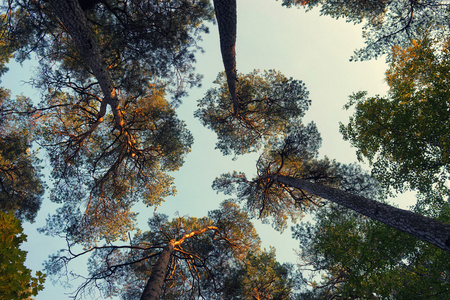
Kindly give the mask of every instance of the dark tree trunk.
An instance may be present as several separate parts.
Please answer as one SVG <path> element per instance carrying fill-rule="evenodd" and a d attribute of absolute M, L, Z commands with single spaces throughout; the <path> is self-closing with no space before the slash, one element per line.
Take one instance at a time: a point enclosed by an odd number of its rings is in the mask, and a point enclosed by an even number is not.
<path fill-rule="evenodd" d="M 64 27 L 73 39 L 79 51 L 81 56 L 86 62 L 91 69 L 95 77 L 98 81 L 104 96 L 98 118 L 99 120 L 106 112 L 106 106 L 109 105 L 113 113 L 116 127 L 120 129 L 123 124 L 123 117 L 120 110 L 120 106 L 112 79 L 94 37 L 84 13 L 77 0 L 49 0 L 49 3 Z"/>
<path fill-rule="evenodd" d="M 323 185 L 296 178 L 278 175 L 273 175 L 273 179 L 288 186 L 300 189 L 328 200 L 390 226 L 434 245 L 446 251 L 450 251 L 450 224 L 446 224 L 430 218 L 414 213 L 410 211 L 401 209 L 379 202 Z"/>
<path fill-rule="evenodd" d="M 229 90 L 231 96 L 233 108 L 233 114 L 237 116 L 238 112 L 237 85 L 236 57 L 235 50 L 237 27 L 237 21 L 236 0 L 214 0 L 214 5 L 216 17 L 218 23 L 220 42 L 221 52 Z"/>
<path fill-rule="evenodd" d="M 156 263 L 153 267 L 149 280 L 148 280 L 141 297 L 140 300 L 156 300 L 160 299 L 166 275 L 171 257 L 174 250 L 174 246 L 173 242 L 169 242 L 169 244 L 164 248 L 159 257 Z"/>

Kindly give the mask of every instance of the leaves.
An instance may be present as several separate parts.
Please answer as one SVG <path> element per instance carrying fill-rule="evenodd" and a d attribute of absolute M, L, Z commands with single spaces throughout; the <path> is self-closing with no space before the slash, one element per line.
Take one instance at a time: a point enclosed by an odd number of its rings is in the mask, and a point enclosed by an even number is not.
<path fill-rule="evenodd" d="M 171 242 L 173 249 L 165 283 L 165 297 L 172 298 L 200 297 L 202 295 L 217 295 L 223 288 L 223 277 L 230 272 L 230 267 L 241 263 L 246 257 L 250 250 L 255 251 L 259 249 L 260 240 L 247 214 L 232 202 L 224 202 L 219 209 L 211 211 L 207 217 L 200 218 L 190 217 L 179 217 L 169 220 L 166 215 L 156 214 L 148 221 L 149 231 L 137 232 L 128 244 L 109 243 L 102 246 L 87 247 L 82 253 L 75 253 L 71 248 L 61 251 L 53 256 L 46 264 L 46 270 L 53 275 L 62 274 L 66 271 L 65 265 L 80 256 L 92 253 L 89 263 L 90 278 L 76 291 L 75 297 L 87 293 L 92 286 L 100 286 L 108 296 L 120 295 L 125 299 L 136 297 L 141 293 L 163 248 Z"/>
<path fill-rule="evenodd" d="M 398 47 L 394 48 L 389 70 L 386 73 L 386 80 L 390 87 L 387 97 L 368 97 L 363 93 L 359 93 L 352 96 L 348 107 L 355 106 L 355 112 L 347 125 L 340 124 L 340 130 L 343 134 L 345 139 L 350 141 L 357 149 L 359 159 L 368 159 L 374 166 L 373 173 L 387 188 L 391 187 L 401 191 L 405 186 L 415 189 L 430 197 L 429 203 L 445 199 L 449 194 L 448 184 L 449 146 L 446 142 L 449 138 L 450 117 L 448 87 L 448 76 L 442 76 L 449 73 L 448 39 L 438 42 L 426 36 L 421 40 L 413 41 L 409 47 L 402 48 Z"/>
<path fill-rule="evenodd" d="M 346 0 L 342 1 L 332 0 L 283 0 L 281 4 L 288 7 L 295 6 L 299 6 L 304 7 L 307 11 L 319 5 L 321 15 L 327 15 L 337 19 L 344 18 L 348 22 L 359 23 L 363 23 L 363 30 L 362 35 L 365 41 L 365 47 L 357 50 L 351 60 L 365 60 L 379 57 L 386 54 L 389 56 L 392 46 L 406 46 L 411 39 L 415 39 L 420 36 L 423 29 L 429 30 L 433 35 L 437 36 L 448 33 L 448 23 L 449 5 L 447 1 L 433 0 L 416 1 L 412 0 L 398 1 L 376 0 Z"/>
<path fill-rule="evenodd" d="M 34 125 L 27 116 L 19 114 L 21 110 L 30 106 L 29 99 L 18 97 L 17 101 L 9 98 L 9 92 L 4 89 L 0 89 L 0 209 L 4 212 L 14 212 L 16 216 L 24 220 L 33 221 L 40 207 L 44 190 L 44 185 L 41 177 L 37 153 L 31 150 L 31 144 L 33 140 L 32 130 Z"/>
<path fill-rule="evenodd" d="M 31 271 L 24 264 L 27 252 L 20 249 L 20 245 L 26 241 L 26 236 L 22 232 L 21 222 L 11 213 L 7 214 L 1 211 L 0 212 L 0 297 L 3 299 L 29 299 L 30 296 L 36 296 L 39 291 L 43 290 L 43 284 L 45 280 L 45 275 L 39 271 L 33 277 Z"/>
<path fill-rule="evenodd" d="M 275 253 L 275 249 L 271 248 L 270 250 L 254 251 L 249 252 L 241 264 L 233 268 L 225 279 L 225 289 L 223 295 L 225 299 L 291 299 L 294 281 L 291 265 L 281 264 L 276 261 Z"/>
<path fill-rule="evenodd" d="M 204 98 L 198 101 L 198 109 L 194 114 L 204 125 L 216 132 L 218 139 L 216 146 L 224 155 L 234 154 L 239 155 L 259 150 L 270 137 L 275 136 L 293 126 L 297 126 L 298 120 L 304 115 L 310 104 L 305 86 L 301 81 L 287 78 L 280 73 L 273 70 L 265 71 L 263 75 L 256 70 L 248 75 L 238 74 L 237 88 L 239 97 L 239 108 L 237 113 L 234 112 L 226 82 L 224 73 L 219 74 L 215 82 L 219 87 L 208 90 Z"/>
<path fill-rule="evenodd" d="M 450 287 L 449 274 L 448 253 L 436 248 L 418 241 L 413 238 L 379 223 L 357 215 L 347 210 L 331 205 L 317 212 L 314 222 L 293 226 L 293 236 L 299 240 L 300 249 L 299 256 L 302 270 L 311 270 L 309 282 L 321 275 L 321 281 L 313 286 L 312 293 L 323 299 L 335 297 L 352 298 L 370 298 L 374 296 L 381 298 L 387 298 L 395 295 L 395 299 L 411 299 L 419 297 L 435 298 L 447 293 Z"/>

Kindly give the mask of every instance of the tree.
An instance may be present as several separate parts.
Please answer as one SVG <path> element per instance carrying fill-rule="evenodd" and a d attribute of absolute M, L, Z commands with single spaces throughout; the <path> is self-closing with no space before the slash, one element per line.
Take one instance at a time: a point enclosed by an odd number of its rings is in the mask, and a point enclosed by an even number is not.
<path fill-rule="evenodd" d="M 309 10 L 319 5 L 321 15 L 328 15 L 334 18 L 344 18 L 349 22 L 358 23 L 365 22 L 363 26 L 363 36 L 365 40 L 365 47 L 356 51 L 352 59 L 358 59 L 365 60 L 378 57 L 385 54 L 389 54 L 392 46 L 398 45 L 403 46 L 409 43 L 410 39 L 416 39 L 420 34 L 420 29 L 425 28 L 437 34 L 446 32 L 448 29 L 448 23 L 449 5 L 447 1 L 435 0 L 427 0 L 423 1 L 409 0 L 396 1 L 384 0 L 346 0 L 342 1 L 332 0 L 283 0 L 282 5 L 289 7 L 294 6 L 303 7 Z"/>
<path fill-rule="evenodd" d="M 257 70 L 247 75 L 239 74 L 237 85 L 239 92 L 239 113 L 235 114 L 231 108 L 229 96 L 224 73 L 219 74 L 215 82 L 219 87 L 208 90 L 204 98 L 198 101 L 199 109 L 195 112 L 195 116 L 200 119 L 204 126 L 208 127 L 215 131 L 219 140 L 216 146 L 222 153 L 227 155 L 233 153 L 237 155 L 257 151 L 269 137 L 276 135 L 297 124 L 297 120 L 303 116 L 310 104 L 305 86 L 301 81 L 286 77 L 279 72 L 273 70 L 265 71 L 262 75 Z"/>
<path fill-rule="evenodd" d="M 212 11 L 208 1 L 177 0 L 173 1 L 101 0 L 91 1 L 64 0 L 30 1 L 8 1 L 5 6 L 6 49 L 13 44 L 17 59 L 22 60 L 34 52 L 41 61 L 41 76 L 33 82 L 44 91 L 45 97 L 38 108 L 26 107 L 18 113 L 33 115 L 39 141 L 49 152 L 55 184 L 52 194 L 53 200 L 64 203 L 49 220 L 43 232 L 66 237 L 68 248 L 53 257 L 47 266 L 51 275 L 59 273 L 67 263 L 84 254 L 93 253 L 89 262 L 90 276 L 75 296 L 100 284 L 107 296 L 121 295 L 125 298 L 156 297 L 162 293 L 167 298 L 221 297 L 231 287 L 238 287 L 239 297 L 288 297 L 292 284 L 289 267 L 277 264 L 273 256 L 259 250 L 258 239 L 248 218 L 235 204 L 227 202 L 222 210 L 211 213 L 208 218 L 180 217 L 170 222 L 166 216 L 156 215 L 150 220 L 148 232 L 138 232 L 132 240 L 126 233 L 134 230 L 136 214 L 130 209 L 139 199 L 148 205 L 157 205 L 174 192 L 169 172 L 180 168 L 193 140 L 184 124 L 176 118 L 174 107 L 185 90 L 185 85 L 197 85 L 199 81 L 193 70 L 196 34 L 206 31 L 202 23 L 212 18 Z M 320 138 L 313 123 L 303 126 L 300 120 L 309 105 L 308 94 L 300 81 L 289 79 L 273 70 L 260 76 L 257 72 L 241 76 L 238 82 L 230 76 L 220 75 L 218 89 L 211 90 L 203 100 L 196 114 L 206 126 L 213 128 L 219 135 L 218 147 L 225 153 L 240 154 L 258 150 L 266 146 L 258 164 L 258 177 L 251 181 L 237 173 L 216 181 L 215 186 L 230 192 L 234 183 L 246 198 L 246 210 L 261 217 L 274 217 L 277 228 L 283 228 L 288 216 L 300 216 L 304 211 L 325 205 L 322 197 L 333 200 L 378 219 L 396 218 L 400 214 L 413 223 L 428 224 L 422 228 L 393 220 L 390 224 L 411 232 L 442 247 L 448 247 L 448 226 L 375 202 L 320 185 L 322 183 L 349 191 L 370 188 L 370 181 L 355 167 L 342 165 L 328 159 L 316 159 Z M 214 1 L 223 33 L 224 17 L 231 17 L 229 34 L 235 26 L 235 13 L 225 14 L 218 6 L 227 2 Z M 268 277 L 251 278 L 262 263 Z M 227 58 L 235 61 L 232 42 L 226 44 Z M 236 71 L 225 62 L 226 73 Z M 76 246 L 84 247 L 81 253 L 74 253 Z M 235 282 L 241 279 L 247 283 L 243 286 Z M 170 102 L 165 98 L 172 94 L 174 100 Z M 285 132 L 291 132 L 287 139 L 283 139 Z M 117 243 L 118 238 L 130 244 Z M 221 41 L 231 36 L 221 35 Z"/>
<path fill-rule="evenodd" d="M 31 132 L 33 126 L 28 117 L 18 115 L 15 111 L 21 107 L 27 107 L 29 104 L 29 100 L 19 96 L 17 100 L 9 99 L 9 92 L 0 87 L 0 210 L 4 212 L 12 212 L 22 220 L 33 221 L 40 207 L 44 190 L 44 186 L 41 180 L 40 170 L 38 166 L 39 160 L 35 151 L 30 150 L 33 139 Z"/>
<path fill-rule="evenodd" d="M 115 89 L 139 95 L 139 87 L 146 87 L 157 78 L 166 85 L 175 84 L 174 97 L 178 98 L 184 94 L 186 85 L 198 83 L 199 76 L 194 73 L 195 52 L 200 50 L 197 44 L 201 34 L 209 31 L 202 22 L 213 19 L 213 11 L 209 1 L 178 0 L 169 2 L 161 2 L 129 0 L 125 1 L 90 1 L 91 8 L 83 10 L 79 1 L 64 1 L 60 2 L 16 0 L 8 2 L 8 6 L 3 8 L 9 11 L 6 26 L 8 32 L 7 39 L 18 45 L 19 50 L 14 53 L 19 60 L 27 57 L 26 53 L 34 52 L 38 55 L 43 67 L 41 81 L 54 87 L 66 87 L 77 92 L 88 91 L 92 84 L 97 87 L 101 83 L 104 89 L 106 77 L 92 78 L 98 76 L 101 68 L 107 67 Z M 97 55 L 86 59 L 86 53 L 82 54 L 80 46 L 91 38 L 95 39 Z M 73 29 L 69 32 L 68 22 L 72 19 L 85 23 L 84 28 Z M 53 8 L 63 9 L 66 19 L 65 27 L 58 22 L 59 16 Z M 77 42 L 68 38 L 74 34 L 82 39 Z M 79 19 L 73 19 L 74 14 L 78 15 Z"/>
<path fill-rule="evenodd" d="M 450 274 L 449 253 L 425 243 L 394 229 L 336 205 L 328 205 L 315 213 L 314 223 L 304 223 L 293 227 L 293 235 L 299 242 L 300 249 L 299 254 L 301 270 L 313 270 L 308 283 L 313 289 L 306 293 L 317 299 L 387 299 L 391 297 L 398 299 L 439 299 L 449 292 L 450 286 Z M 448 210 L 442 210 L 439 219 L 447 223 L 449 219 Z"/>
<path fill-rule="evenodd" d="M 13 212 L 20 220 L 34 221 L 41 204 L 44 187 L 38 165 L 39 161 L 36 151 L 31 150 L 32 143 L 34 139 L 33 132 L 34 123 L 29 117 L 19 113 L 31 106 L 31 100 L 22 96 L 12 99 L 8 90 L 0 87 L 0 211 L 8 213 Z M 13 53 L 16 49 L 14 44 L 8 41 L 5 23 L 6 16 L 2 14 L 0 24 L 0 34 L 2 38 L 0 42 L 0 76 L 4 74 L 8 69 L 6 65 L 12 57 Z"/>
<path fill-rule="evenodd" d="M 45 275 L 38 270 L 34 277 L 31 272 L 24 264 L 27 252 L 20 249 L 20 245 L 26 240 L 26 235 L 22 234 L 23 230 L 21 226 L 20 220 L 16 218 L 12 212 L 6 213 L 0 211 L 0 295 L 1 299 L 29 299 L 30 296 L 36 296 L 38 292 L 42 290 L 45 279 Z"/>
<path fill-rule="evenodd" d="M 345 140 L 349 140 L 356 149 L 359 160 L 367 159 L 373 166 L 373 173 L 386 188 L 402 190 L 406 187 L 418 190 L 422 195 L 420 202 L 424 210 L 431 204 L 436 205 L 446 201 L 450 194 L 448 183 L 450 160 L 449 130 L 450 124 L 448 77 L 444 75 L 450 72 L 449 38 L 435 40 L 426 35 L 421 40 L 413 40 L 408 48 L 394 47 L 389 69 L 386 73 L 386 80 L 390 88 L 387 96 L 366 97 L 366 93 L 362 92 L 354 94 L 346 108 L 354 106 L 355 112 L 347 125 L 340 124 L 340 128 Z"/>
<path fill-rule="evenodd" d="M 242 264 L 235 267 L 231 267 L 229 271 L 230 275 L 225 278 L 225 288 L 222 294 L 222 299 L 289 299 L 294 295 L 293 290 L 296 283 L 295 273 L 293 275 L 293 266 L 288 264 L 281 264 L 276 261 L 275 256 L 275 249 L 271 248 L 269 251 L 265 250 L 258 252 L 253 251 L 249 252 Z"/>
<path fill-rule="evenodd" d="M 327 159 L 321 160 L 313 159 L 317 155 L 318 143 L 317 134 L 308 135 L 311 130 L 307 127 L 296 129 L 284 139 L 270 141 L 260 158 L 257 167 L 258 173 L 255 179 L 248 180 L 243 173 L 226 174 L 214 181 L 213 186 L 216 190 L 229 194 L 235 193 L 240 201 L 244 200 L 247 210 L 258 213 L 260 218 L 272 217 L 276 228 L 281 229 L 286 225 L 286 219 L 290 216 L 294 221 L 301 215 L 301 211 L 309 209 L 311 205 L 320 206 L 322 198 L 328 200 L 400 230 L 450 252 L 450 225 L 421 215 L 410 211 L 404 210 L 355 194 L 355 188 L 352 183 L 358 181 L 354 179 L 362 176 L 355 168 L 344 167 Z M 353 193 L 345 191 L 349 187 Z"/>
<path fill-rule="evenodd" d="M 129 244 L 119 245 L 111 244 L 89 248 L 76 255 L 71 248 L 74 244 L 69 242 L 69 248 L 53 256 L 46 267 L 51 276 L 63 271 L 66 264 L 82 255 L 92 253 L 89 263 L 90 269 L 90 277 L 77 291 L 75 298 L 88 291 L 89 287 L 100 286 L 107 296 L 120 296 L 125 299 L 158 299 L 160 294 L 166 299 L 195 299 L 202 296 L 211 299 L 227 297 L 227 291 L 236 288 L 236 279 L 243 278 L 249 282 L 239 282 L 239 288 L 242 292 L 241 297 L 248 299 L 256 293 L 265 293 L 273 295 L 288 295 L 292 286 L 289 277 L 289 268 L 276 263 L 273 251 L 269 253 L 259 251 L 260 241 L 247 214 L 231 201 L 223 202 L 220 209 L 212 211 L 205 218 L 179 217 L 169 221 L 166 215 L 156 214 L 148 222 L 149 230 L 145 232 L 138 232 Z M 273 273 L 273 277 L 267 277 L 267 273 L 254 274 L 252 270 L 267 261 L 266 269 Z M 270 281 L 271 287 L 265 286 L 257 287 L 264 282 Z"/>
<path fill-rule="evenodd" d="M 55 201 L 64 203 L 63 212 L 75 211 L 81 202 L 85 210 L 79 225 L 91 229 L 83 236 L 90 242 L 105 238 L 112 241 L 134 226 L 134 214 L 130 212 L 130 206 L 139 199 L 150 205 L 158 205 L 165 196 L 173 194 L 172 178 L 167 172 L 176 170 L 182 165 L 184 157 L 190 150 L 192 137 L 181 121 L 177 119 L 173 108 L 165 96 L 171 93 L 176 103 L 185 92 L 185 86 L 198 85 L 200 77 L 193 73 L 194 54 L 198 49 L 196 42 L 200 33 L 208 31 L 202 22 L 212 18 L 212 11 L 208 1 L 176 1 L 156 3 L 152 1 L 104 1 L 83 11 L 78 1 L 21 1 L 7 2 L 7 40 L 18 48 L 17 57 L 24 60 L 26 52 L 34 51 L 41 61 L 41 77 L 34 83 L 46 91 L 46 95 L 38 109 L 31 109 L 27 112 L 35 116 L 38 127 L 39 142 L 48 151 L 53 169 L 52 177 L 56 180 L 52 195 Z M 116 219 L 115 228 L 107 227 L 111 219 Z M 22 41 L 17 41 L 17 36 L 21 37 Z"/>
<path fill-rule="evenodd" d="M 236 0 L 213 0 L 216 17 L 218 24 L 220 41 L 220 45 L 225 72 L 229 91 L 231 98 L 231 102 L 233 109 L 233 115 L 239 114 L 239 100 L 236 82 L 237 82 L 236 57 L 235 48 L 236 41 L 237 21 Z"/>

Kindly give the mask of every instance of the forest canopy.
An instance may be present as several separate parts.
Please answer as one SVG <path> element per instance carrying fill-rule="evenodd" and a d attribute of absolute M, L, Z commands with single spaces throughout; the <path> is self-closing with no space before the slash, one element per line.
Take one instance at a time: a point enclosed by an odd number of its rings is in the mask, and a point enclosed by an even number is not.
<path fill-rule="evenodd" d="M 340 69 L 332 83 L 324 74 L 313 80 L 317 70 L 305 68 L 291 76 L 290 68 L 259 70 L 259 66 L 245 67 L 245 49 L 238 46 L 240 31 L 251 41 L 238 19 L 242 5 L 235 0 L 175 0 L 165 1 L 111 0 L 4 0 L 1 7 L 0 74 L 6 76 L 11 61 L 36 63 L 36 68 L 26 85 L 36 91 L 35 96 L 12 96 L 8 86 L 0 87 L 0 201 L 2 265 L 0 295 L 13 299 L 26 299 L 43 290 L 45 276 L 62 284 L 77 278 L 72 297 L 79 299 L 95 296 L 133 299 L 316 299 L 441 297 L 450 291 L 450 205 L 448 133 L 450 129 L 448 8 L 446 1 L 281 0 L 264 0 L 282 9 L 297 7 L 361 25 L 365 46 L 354 53 L 353 60 L 366 60 L 383 56 L 388 61 L 385 79 L 389 89 L 384 96 L 362 91 L 353 93 L 344 108 L 351 113 L 348 123 L 334 124 L 348 142 L 366 167 L 333 159 L 340 146 L 323 156 L 321 129 L 332 101 L 339 102 L 342 97 L 335 83 L 349 75 Z M 26 266 L 22 222 L 35 222 L 41 206 L 52 207 L 39 233 L 63 241 L 62 249 L 51 249 L 43 270 L 34 273 Z M 275 247 L 264 247 L 256 219 L 281 233 L 292 226 L 293 239 L 300 241 L 296 258 L 277 257 Z M 208 70 L 220 70 L 214 82 L 200 92 L 195 110 L 192 97 L 201 86 L 203 74 L 196 70 L 203 48 L 210 26 L 214 31 L 215 60 L 207 61 Z M 318 57 L 303 49 L 286 58 L 284 46 L 275 49 L 271 39 L 282 33 L 279 28 L 265 35 L 264 48 L 272 49 L 271 55 L 294 65 L 301 61 L 305 66 Z M 175 207 L 176 183 L 190 177 L 195 194 L 177 194 L 191 211 L 169 215 L 155 210 Z M 219 160 L 210 164 L 206 156 L 191 163 L 189 152 L 214 145 L 221 155 L 233 155 L 222 169 Z M 208 199 L 200 181 L 203 163 L 216 177 L 209 178 L 213 190 L 229 198 L 216 203 Z M 407 209 L 396 207 L 389 197 L 407 190 L 414 192 Z M 194 144 L 194 121 L 213 131 L 213 137 L 202 131 L 209 143 Z M 331 93 L 330 98 L 319 102 L 321 113 L 307 117 L 314 106 L 317 86 Z M 308 38 L 306 30 L 287 28 L 292 43 Z M 321 51 L 323 62 L 332 50 L 344 46 L 339 44 Z M 305 43 L 301 46 L 319 52 L 319 45 Z M 346 80 L 352 90 L 361 89 L 354 80 Z M 272 16 L 283 27 L 283 21 L 278 12 Z M 196 119 L 185 119 L 186 111 Z M 205 213 L 193 211 L 201 205 Z M 298 19 L 308 15 L 297 11 Z M 79 270 L 84 259 L 86 271 Z M 244 13 L 239 20 L 249 21 Z M 327 65 L 326 72 L 336 72 Z M 308 32 L 320 29 L 310 26 Z"/>

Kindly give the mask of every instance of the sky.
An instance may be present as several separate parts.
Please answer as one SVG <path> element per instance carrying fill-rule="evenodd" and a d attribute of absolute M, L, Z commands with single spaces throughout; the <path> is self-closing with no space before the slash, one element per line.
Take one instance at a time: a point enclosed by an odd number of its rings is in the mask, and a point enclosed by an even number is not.
<path fill-rule="evenodd" d="M 366 62 L 348 62 L 354 50 L 362 47 L 361 26 L 319 15 L 318 9 L 306 13 L 303 9 L 282 7 L 280 2 L 273 0 L 240 0 L 237 7 L 238 17 L 238 25 L 236 51 L 238 72 L 248 73 L 256 69 L 264 70 L 273 69 L 280 71 L 286 76 L 303 81 L 309 91 L 312 104 L 304 119 L 305 124 L 311 121 L 315 122 L 323 138 L 321 154 L 343 163 L 356 162 L 355 150 L 342 137 L 338 130 L 339 122 L 346 122 L 351 112 L 342 109 L 348 100 L 348 96 L 357 91 L 368 91 L 369 95 L 386 94 L 387 86 L 384 80 L 384 73 L 387 67 L 383 58 Z M 210 34 L 204 36 L 201 44 L 206 52 L 197 56 L 197 71 L 204 75 L 202 88 L 193 88 L 177 110 L 178 116 L 186 122 L 194 137 L 194 143 L 192 149 L 180 171 L 173 173 L 178 192 L 177 196 L 168 198 L 156 211 L 174 217 L 178 214 L 199 217 L 205 216 L 209 210 L 217 209 L 219 204 L 228 197 L 215 193 L 211 188 L 212 180 L 221 174 L 233 171 L 245 171 L 250 178 L 254 174 L 257 154 L 241 156 L 234 160 L 232 156 L 224 157 L 218 150 L 214 150 L 216 139 L 215 134 L 202 126 L 193 116 L 197 103 L 209 88 L 219 72 L 224 71 L 220 51 L 217 25 L 210 24 Z M 43 226 L 46 218 L 57 206 L 46 198 L 34 224 L 25 223 L 24 228 L 29 240 L 21 247 L 28 252 L 26 265 L 34 271 L 41 270 L 43 261 L 51 254 L 65 247 L 64 241 L 39 234 L 36 229 Z M 263 225 L 259 221 L 255 221 L 258 232 L 262 239 L 264 247 L 274 246 L 277 250 L 277 259 L 282 262 L 296 262 L 295 251 L 298 247 L 297 241 L 292 239 L 290 229 L 281 234 L 273 230 L 270 225 Z M 9 72 L 2 79 L 2 85 L 12 90 L 13 95 L 21 93 L 38 101 L 40 94 L 22 82 L 29 80 L 35 61 L 21 66 L 12 62 Z M 50 278 L 46 279 L 45 290 L 38 293 L 37 300 L 70 299 L 68 294 L 77 286 L 65 289 L 59 285 L 53 286 Z M 146 221 L 153 213 L 153 208 L 140 209 L 139 225 L 145 230 Z M 402 197 L 398 203 L 401 207 L 407 207 L 409 198 Z M 73 266 L 78 270 L 84 268 L 84 263 L 80 260 Z"/>

